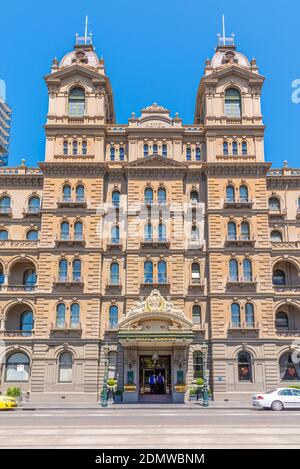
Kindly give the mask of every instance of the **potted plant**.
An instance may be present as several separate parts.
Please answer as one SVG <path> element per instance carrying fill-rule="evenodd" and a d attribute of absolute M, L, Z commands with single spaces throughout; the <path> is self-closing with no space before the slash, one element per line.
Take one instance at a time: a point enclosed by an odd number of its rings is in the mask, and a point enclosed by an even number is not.
<path fill-rule="evenodd" d="M 122 401 L 122 395 L 123 393 L 121 389 L 120 388 L 116 388 L 113 395 L 114 403 L 121 403 Z"/>
<path fill-rule="evenodd" d="M 196 401 L 197 399 L 197 388 L 191 388 L 189 391 L 189 401 Z"/>
<path fill-rule="evenodd" d="M 179 383 L 181 384 L 176 384 L 174 387 L 176 392 L 181 393 L 185 393 L 186 391 L 186 384 Z"/>
<path fill-rule="evenodd" d="M 124 387 L 124 391 L 127 392 L 135 392 L 136 390 L 136 384 L 132 383 L 133 384 L 126 384 Z"/>
<path fill-rule="evenodd" d="M 15 398 L 20 399 L 21 395 L 21 391 L 20 387 L 9 387 L 6 392 L 6 395 L 10 397 L 14 397 Z"/>

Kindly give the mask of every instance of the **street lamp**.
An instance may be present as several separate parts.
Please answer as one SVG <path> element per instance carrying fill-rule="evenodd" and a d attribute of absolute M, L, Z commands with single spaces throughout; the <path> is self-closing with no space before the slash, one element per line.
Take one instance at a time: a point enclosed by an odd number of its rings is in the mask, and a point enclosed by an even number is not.
<path fill-rule="evenodd" d="M 108 390 L 107 386 L 108 374 L 108 359 L 109 347 L 106 343 L 103 348 L 104 354 L 104 368 L 105 366 L 104 373 L 103 387 L 102 394 L 102 401 L 101 406 L 105 408 L 108 407 Z"/>
<path fill-rule="evenodd" d="M 208 348 L 206 344 L 205 343 L 202 347 L 203 361 L 203 405 L 204 407 L 208 407 L 209 405 L 208 396 L 208 392 L 207 373 L 207 354 Z"/>

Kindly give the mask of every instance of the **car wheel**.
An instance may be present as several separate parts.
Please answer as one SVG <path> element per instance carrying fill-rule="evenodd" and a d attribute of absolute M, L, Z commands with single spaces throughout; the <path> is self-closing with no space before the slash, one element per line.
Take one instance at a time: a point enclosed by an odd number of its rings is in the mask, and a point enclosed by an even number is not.
<path fill-rule="evenodd" d="M 282 411 L 284 408 L 284 406 L 282 402 L 278 400 L 274 401 L 273 401 L 271 406 L 272 410 L 277 411 Z"/>

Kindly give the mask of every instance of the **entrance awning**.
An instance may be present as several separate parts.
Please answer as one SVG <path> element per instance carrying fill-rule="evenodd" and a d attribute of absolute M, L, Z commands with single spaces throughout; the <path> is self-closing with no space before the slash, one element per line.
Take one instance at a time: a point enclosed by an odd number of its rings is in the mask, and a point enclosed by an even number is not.
<path fill-rule="evenodd" d="M 166 347 L 187 346 L 191 344 L 193 340 L 194 336 L 193 332 L 189 331 L 182 331 L 159 333 L 154 333 L 142 331 L 122 330 L 118 333 L 119 342 L 125 347 L 139 346 L 140 347 Z"/>

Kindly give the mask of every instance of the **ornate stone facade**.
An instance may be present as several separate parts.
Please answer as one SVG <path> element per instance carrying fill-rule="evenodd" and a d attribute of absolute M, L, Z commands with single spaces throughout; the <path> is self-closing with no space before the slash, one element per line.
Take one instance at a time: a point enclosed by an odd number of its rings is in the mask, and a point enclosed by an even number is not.
<path fill-rule="evenodd" d="M 149 373 L 163 373 L 165 391 L 176 403 L 188 397 L 188 391 L 203 374 L 203 351 L 208 347 L 209 384 L 215 399 L 248 397 L 254 391 L 272 388 L 287 379 L 300 383 L 297 363 L 293 360 L 300 332 L 300 221 L 300 170 L 288 168 L 270 170 L 270 164 L 264 161 L 264 126 L 259 103 L 264 77 L 259 74 L 255 60 L 250 61 L 232 45 L 220 44 L 212 60 L 207 60 L 196 98 L 195 124 L 184 125 L 178 115 L 171 117 L 169 110 L 155 103 L 143 109 L 140 118 L 133 115 L 125 125 L 115 124 L 112 88 L 102 60 L 96 56 L 92 43 L 78 45 L 59 62 L 54 58 L 51 71 L 45 78 L 49 93 L 49 106 L 46 126 L 46 156 L 39 168 L 18 167 L 0 170 L 0 229 L 1 269 L 0 315 L 1 391 L 22 381 L 22 390 L 36 400 L 97 400 L 101 392 L 105 365 L 110 379 L 116 379 L 128 402 L 136 401 L 149 392 Z"/>

